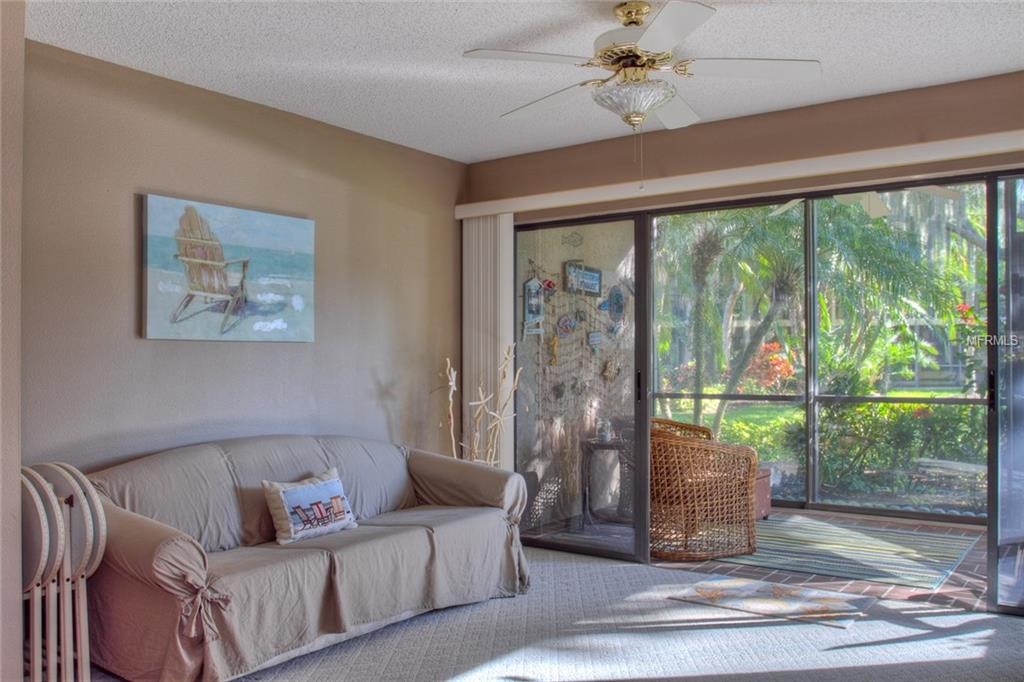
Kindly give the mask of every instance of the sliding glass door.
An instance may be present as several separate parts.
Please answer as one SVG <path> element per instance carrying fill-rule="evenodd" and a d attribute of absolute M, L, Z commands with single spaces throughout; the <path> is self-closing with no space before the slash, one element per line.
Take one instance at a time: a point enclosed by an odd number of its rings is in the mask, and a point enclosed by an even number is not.
<path fill-rule="evenodd" d="M 707 425 L 724 441 L 747 444 L 757 448 L 762 465 L 771 469 L 774 499 L 796 501 L 805 500 L 806 382 L 804 213 L 798 207 L 770 204 L 656 216 L 653 221 L 652 258 L 653 342 L 656 348 L 654 409 L 656 416 Z"/>
<path fill-rule="evenodd" d="M 853 507 L 948 515 L 983 516 L 986 510 L 987 414 L 985 397 L 988 383 L 986 350 L 977 340 L 986 333 L 988 310 L 986 287 L 986 190 L 982 182 L 824 197 L 813 201 L 816 335 L 815 458 L 814 501 Z"/>
<path fill-rule="evenodd" d="M 527 479 L 528 507 L 521 524 L 523 539 L 536 545 L 646 561 L 647 555 L 647 405 L 643 378 L 646 354 L 645 278 L 636 245 L 644 242 L 641 221 L 632 218 L 516 229 L 516 359 L 520 385 L 516 395 L 516 469 Z"/>
<path fill-rule="evenodd" d="M 984 518 L 987 509 L 988 355 L 982 342 L 988 323 L 988 193 L 983 180 L 827 195 L 656 215 L 652 221 L 652 324 L 655 382 L 652 405 L 655 415 L 708 425 L 721 440 L 754 446 L 762 466 L 771 469 L 772 495 L 777 503 L 934 517 Z"/>

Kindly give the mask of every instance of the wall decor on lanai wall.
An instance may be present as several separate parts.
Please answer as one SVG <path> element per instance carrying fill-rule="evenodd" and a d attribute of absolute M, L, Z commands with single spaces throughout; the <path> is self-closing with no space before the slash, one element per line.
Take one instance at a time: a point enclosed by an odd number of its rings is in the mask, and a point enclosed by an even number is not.
<path fill-rule="evenodd" d="M 314 341 L 314 220 L 149 194 L 145 196 L 145 338 L 240 341 Z"/>
<path fill-rule="evenodd" d="M 566 291 L 572 293 L 580 293 L 590 296 L 600 296 L 602 289 L 602 273 L 600 269 L 589 267 L 578 261 L 566 261 L 563 266 Z"/>
<path fill-rule="evenodd" d="M 544 308 L 544 285 L 538 278 L 534 277 L 524 283 L 523 306 L 523 335 L 543 334 Z"/>

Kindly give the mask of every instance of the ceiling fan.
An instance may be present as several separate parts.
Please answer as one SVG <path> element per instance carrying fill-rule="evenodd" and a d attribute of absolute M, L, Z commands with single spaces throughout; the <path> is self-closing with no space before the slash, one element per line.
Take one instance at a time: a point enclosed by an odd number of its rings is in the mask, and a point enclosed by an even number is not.
<path fill-rule="evenodd" d="M 874 219 L 890 216 L 891 210 L 878 192 L 871 191 L 857 193 L 837 194 L 832 197 L 837 201 L 846 205 L 858 204 Z M 906 191 L 926 193 L 944 199 L 955 201 L 962 199 L 962 192 L 937 185 L 928 185 L 910 188 Z M 767 215 L 771 217 L 777 216 L 802 203 L 803 199 L 793 199 L 783 204 Z"/>
<path fill-rule="evenodd" d="M 668 129 L 680 128 L 698 122 L 700 118 L 679 95 L 673 82 L 650 76 L 664 74 L 671 79 L 714 77 L 798 81 L 818 78 L 821 74 L 820 62 L 812 60 L 715 58 L 687 58 L 679 55 L 677 48 L 684 39 L 714 15 L 715 9 L 701 3 L 687 0 L 669 0 L 650 22 L 645 23 L 652 6 L 643 0 L 631 0 L 615 6 L 614 13 L 624 27 L 605 32 L 595 40 L 593 57 L 496 49 L 473 49 L 464 53 L 464 57 L 474 58 L 561 63 L 585 68 L 610 70 L 611 75 L 603 78 L 593 78 L 565 87 L 505 113 L 502 117 L 515 116 L 545 105 L 555 104 L 571 96 L 578 87 L 589 88 L 596 103 L 620 116 L 627 125 L 637 131 L 651 112 Z"/>

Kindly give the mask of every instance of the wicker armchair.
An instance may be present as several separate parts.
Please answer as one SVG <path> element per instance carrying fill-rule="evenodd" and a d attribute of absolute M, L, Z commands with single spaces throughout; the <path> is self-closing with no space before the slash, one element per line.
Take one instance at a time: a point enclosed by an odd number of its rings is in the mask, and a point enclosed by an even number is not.
<path fill-rule="evenodd" d="M 651 555 L 659 559 L 674 561 L 702 561 L 717 557 L 751 553 L 757 549 L 754 519 L 754 492 L 757 457 L 755 450 L 745 446 L 723 444 L 707 437 L 683 437 L 651 425 L 651 496 L 650 521 Z"/>

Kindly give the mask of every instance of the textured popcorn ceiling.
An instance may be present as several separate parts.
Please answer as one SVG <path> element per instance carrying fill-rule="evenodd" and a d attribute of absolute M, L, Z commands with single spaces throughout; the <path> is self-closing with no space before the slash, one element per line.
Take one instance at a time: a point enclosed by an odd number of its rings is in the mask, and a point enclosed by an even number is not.
<path fill-rule="evenodd" d="M 491 47 L 591 55 L 594 37 L 617 26 L 611 12 L 616 2 L 544 2 L 195 3 L 173 2 L 73 3 L 30 1 L 27 37 L 83 54 L 299 114 L 365 134 L 465 162 L 471 162 L 629 134 L 628 128 L 609 112 L 596 106 L 582 87 L 576 101 L 513 120 L 498 119 L 501 113 L 594 73 L 571 65 L 465 60 L 460 55 L 466 48 Z M 847 98 L 986 76 L 1024 69 L 1024 2 L 712 2 L 719 12 L 686 40 L 682 54 L 689 57 L 817 58 L 823 63 L 824 78 L 820 82 L 791 84 L 695 78 L 681 83 L 678 89 L 705 122 Z"/>

